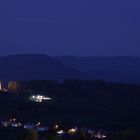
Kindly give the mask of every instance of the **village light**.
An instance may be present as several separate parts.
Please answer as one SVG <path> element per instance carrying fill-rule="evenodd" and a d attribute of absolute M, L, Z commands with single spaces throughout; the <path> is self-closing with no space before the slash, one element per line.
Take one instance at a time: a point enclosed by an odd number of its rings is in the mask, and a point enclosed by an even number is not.
<path fill-rule="evenodd" d="M 60 127 L 57 125 L 55 125 L 54 128 L 57 129 Z"/>
<path fill-rule="evenodd" d="M 57 134 L 60 136 L 64 134 L 64 131 L 63 130 L 59 130 L 58 132 L 57 130 Z"/>
<path fill-rule="evenodd" d="M 77 132 L 77 128 L 71 128 L 73 129 L 69 129 L 68 132 L 70 134 L 75 134 Z"/>

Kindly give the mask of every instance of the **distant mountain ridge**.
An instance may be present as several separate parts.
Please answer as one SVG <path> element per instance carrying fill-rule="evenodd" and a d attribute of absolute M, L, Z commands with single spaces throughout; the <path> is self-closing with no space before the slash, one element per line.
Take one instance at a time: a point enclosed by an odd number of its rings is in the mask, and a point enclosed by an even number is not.
<path fill-rule="evenodd" d="M 47 55 L 37 54 L 21 54 L 19 55 L 12 55 L 1 57 L 0 58 L 0 79 L 3 80 L 51 80 L 62 81 L 66 79 L 75 79 L 100 80 L 112 82 L 122 82 L 127 83 L 140 84 L 140 58 L 138 57 L 83 57 L 67 56 L 63 56 L 51 57 Z"/>
<path fill-rule="evenodd" d="M 115 57 L 102 57 L 98 56 L 88 57 L 84 57 L 66 56 L 57 56 L 59 57 L 55 57 L 64 64 L 74 68 L 82 72 L 87 74 L 92 80 L 102 80 L 114 82 L 124 82 L 140 84 L 140 58 L 138 57 L 125 56 Z"/>
<path fill-rule="evenodd" d="M 49 79 L 53 80 L 62 81 L 63 79 L 72 78 L 78 78 L 78 79 L 82 77 L 82 73 L 72 68 L 70 68 L 61 63 L 60 61 L 55 58 L 46 55 L 36 54 L 25 54 L 21 55 L 14 55 L 2 57 L 0 57 L 0 67 L 1 65 L 0 72 L 0 79 L 5 80 L 44 80 Z"/>

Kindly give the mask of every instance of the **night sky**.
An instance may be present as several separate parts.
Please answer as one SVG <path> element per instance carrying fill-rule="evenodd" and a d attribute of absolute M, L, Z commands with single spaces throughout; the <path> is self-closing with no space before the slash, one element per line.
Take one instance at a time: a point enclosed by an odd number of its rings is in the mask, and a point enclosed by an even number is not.
<path fill-rule="evenodd" d="M 0 2 L 0 56 L 4 55 L 22 53 L 44 53 L 50 55 L 62 55 L 93 56 L 130 56 L 140 56 L 140 0 L 15 0 L 3 0 L 3 2 Z"/>

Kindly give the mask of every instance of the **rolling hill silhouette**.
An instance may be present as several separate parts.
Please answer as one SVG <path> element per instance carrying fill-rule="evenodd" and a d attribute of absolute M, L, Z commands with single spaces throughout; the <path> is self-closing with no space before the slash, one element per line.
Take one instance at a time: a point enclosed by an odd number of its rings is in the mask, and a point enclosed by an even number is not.
<path fill-rule="evenodd" d="M 0 79 L 3 80 L 37 80 L 41 79 L 42 80 L 48 79 L 60 81 L 64 79 L 71 78 L 80 78 L 84 75 L 83 74 L 76 70 L 67 66 L 66 66 L 60 62 L 56 59 L 52 57 L 46 55 L 32 54 L 25 54 L 21 55 L 14 55 L 2 57 L 0 57 Z"/>
<path fill-rule="evenodd" d="M 89 79 L 96 80 L 103 80 L 113 82 L 120 82 L 133 83 L 140 84 L 140 58 L 138 57 L 99 57 L 83 57 L 65 56 L 60 56 L 56 58 L 64 64 L 80 71 L 87 74 L 88 77 L 89 75 Z"/>
<path fill-rule="evenodd" d="M 102 80 L 112 82 L 120 82 L 129 83 L 140 84 L 140 58 L 138 57 L 83 57 L 65 56 L 51 57 L 47 55 L 35 54 L 22 54 L 20 55 L 12 55 L 8 56 L 0 57 L 0 79 L 3 80 L 51 80 L 62 81 L 66 79 L 77 79 L 98 80 Z"/>

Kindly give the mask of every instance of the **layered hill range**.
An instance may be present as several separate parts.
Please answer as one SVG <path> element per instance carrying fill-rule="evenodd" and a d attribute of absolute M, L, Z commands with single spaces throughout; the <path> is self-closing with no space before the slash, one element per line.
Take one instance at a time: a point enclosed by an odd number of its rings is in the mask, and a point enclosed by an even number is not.
<path fill-rule="evenodd" d="M 138 57 L 83 57 L 67 56 L 63 56 L 51 57 L 47 55 L 33 54 L 23 54 L 21 55 L 15 55 L 0 57 L 0 79 L 3 80 L 51 80 L 62 81 L 65 79 L 76 79 L 97 80 L 102 80 L 112 82 L 120 82 L 129 83 L 140 84 L 140 58 Z"/>
<path fill-rule="evenodd" d="M 62 63 L 78 70 L 86 74 L 90 80 L 103 80 L 113 82 L 122 82 L 131 83 L 140 84 L 140 58 L 138 57 L 123 56 L 119 57 L 83 57 L 65 56 L 61 56 L 57 57 L 57 59 L 62 62 Z"/>

